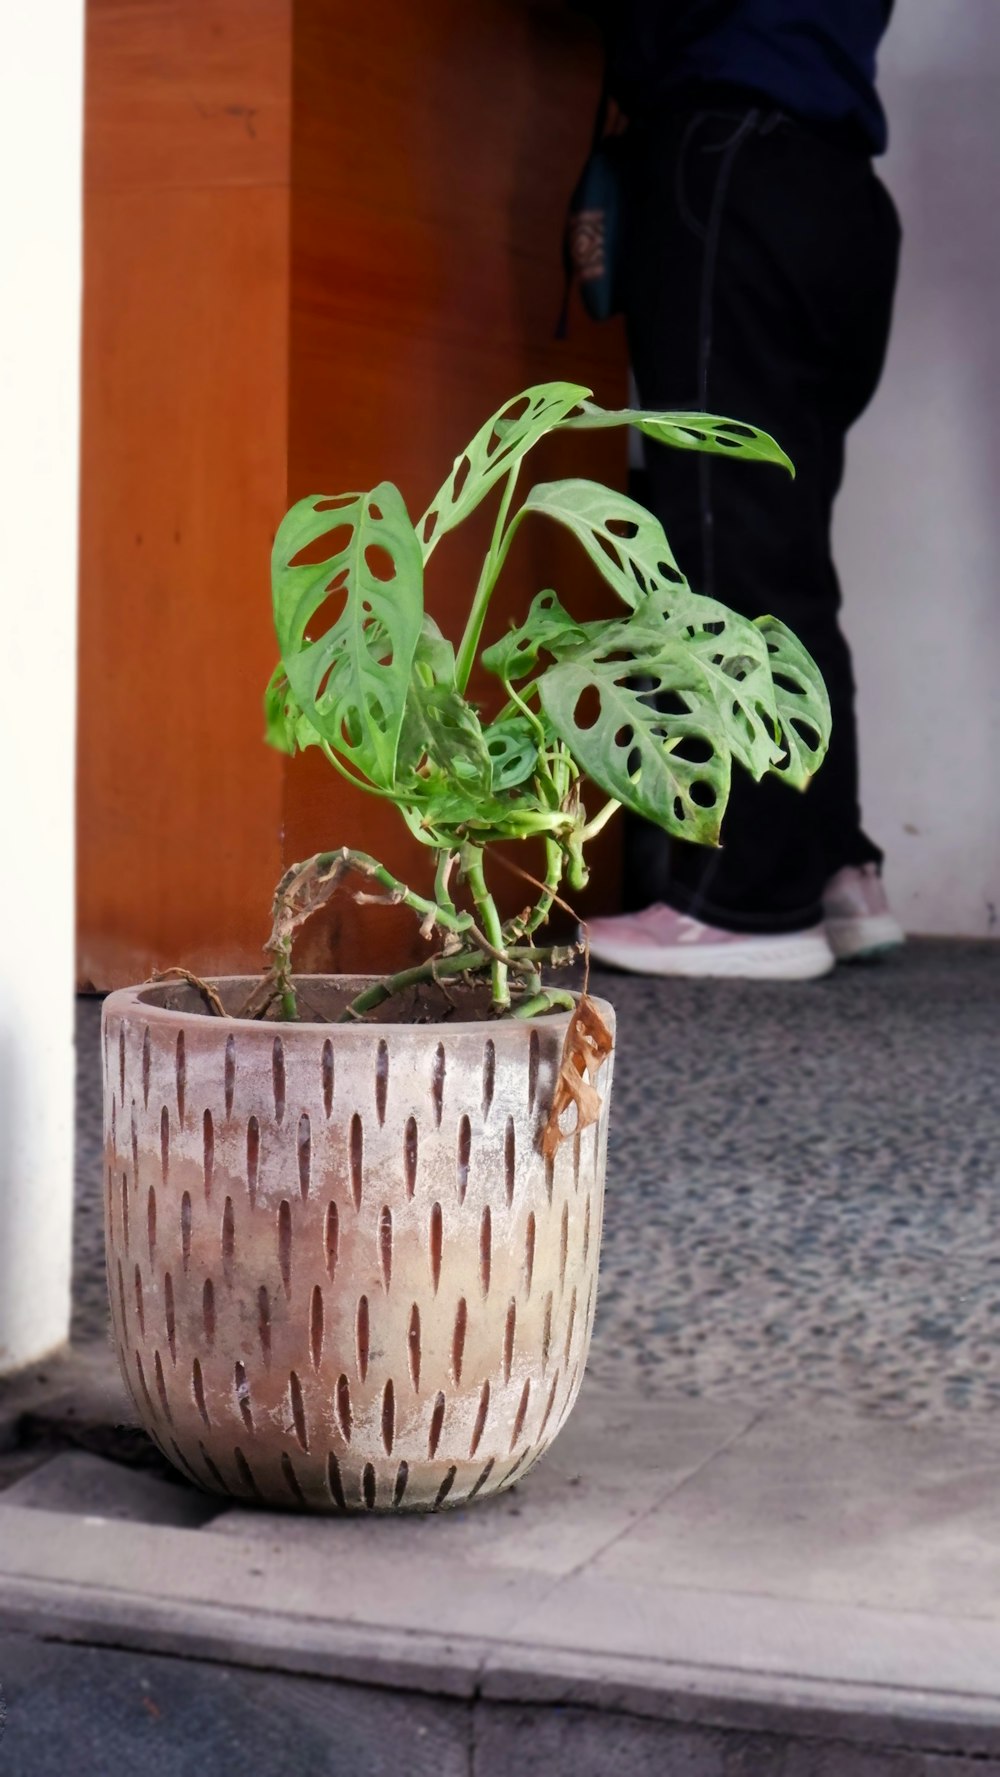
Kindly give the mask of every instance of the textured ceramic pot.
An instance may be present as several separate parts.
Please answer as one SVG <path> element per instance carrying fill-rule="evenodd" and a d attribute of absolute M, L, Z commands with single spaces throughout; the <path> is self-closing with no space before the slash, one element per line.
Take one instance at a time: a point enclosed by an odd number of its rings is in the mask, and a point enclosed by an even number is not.
<path fill-rule="evenodd" d="M 601 1234 L 611 1059 L 599 1075 L 602 1119 L 546 1162 L 540 1148 L 568 1018 L 436 1024 L 266 1024 L 205 1016 L 191 990 L 170 984 L 114 992 L 104 1006 L 107 1255 L 112 1319 L 119 1360 L 140 1419 L 165 1454 L 203 1487 L 294 1510 L 427 1510 L 497 1491 L 524 1474 L 556 1436 L 576 1398 L 591 1338 Z M 335 1009 L 346 995 L 335 979 L 309 979 L 307 992 Z M 226 1007 L 240 1005 L 252 983 L 219 982 Z"/>

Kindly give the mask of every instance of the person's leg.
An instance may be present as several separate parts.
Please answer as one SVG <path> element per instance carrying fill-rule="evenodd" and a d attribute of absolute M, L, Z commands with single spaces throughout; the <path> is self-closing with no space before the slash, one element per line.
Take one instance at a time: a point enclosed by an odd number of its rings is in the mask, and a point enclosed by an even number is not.
<path fill-rule="evenodd" d="M 711 855 L 679 843 L 671 847 L 668 881 L 663 880 L 662 847 L 632 826 L 628 880 L 647 872 L 649 899 L 663 898 L 717 925 L 747 932 L 796 930 L 819 920 L 822 883 L 838 864 L 878 856 L 859 828 L 851 660 L 837 621 L 840 594 L 830 554 L 830 511 L 840 476 L 844 431 L 874 389 L 884 351 L 895 266 L 896 227 L 865 161 L 784 124 L 762 135 L 736 118 L 712 116 L 686 123 L 672 140 L 647 137 L 635 168 L 626 278 L 629 342 L 643 406 L 704 407 L 761 425 L 774 434 L 796 463 L 795 483 L 771 468 L 648 450 L 645 490 L 694 585 L 753 617 L 769 610 L 785 620 L 815 656 L 830 689 L 836 739 L 815 784 L 801 797 L 773 778 L 756 787 L 738 771 L 723 828 L 724 850 Z"/>

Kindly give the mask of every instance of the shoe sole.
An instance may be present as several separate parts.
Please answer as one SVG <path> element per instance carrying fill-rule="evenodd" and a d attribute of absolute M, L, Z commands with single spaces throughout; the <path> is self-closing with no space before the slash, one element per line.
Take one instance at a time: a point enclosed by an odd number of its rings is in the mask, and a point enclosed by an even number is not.
<path fill-rule="evenodd" d="M 825 933 L 837 962 L 858 962 L 878 960 L 904 944 L 906 935 L 891 914 L 856 918 L 830 919 L 825 920 Z"/>
<path fill-rule="evenodd" d="M 591 943 L 591 958 L 631 973 L 660 977 L 718 978 L 784 981 L 814 979 L 827 975 L 834 967 L 835 957 L 822 931 L 800 934 L 750 938 L 744 943 L 733 941 L 722 944 L 699 944 L 688 947 L 627 944 L 602 939 Z"/>

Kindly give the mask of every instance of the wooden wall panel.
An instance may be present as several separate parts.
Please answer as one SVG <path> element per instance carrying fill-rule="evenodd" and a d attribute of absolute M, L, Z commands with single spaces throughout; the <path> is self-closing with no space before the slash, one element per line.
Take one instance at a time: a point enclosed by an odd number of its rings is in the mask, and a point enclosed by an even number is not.
<path fill-rule="evenodd" d="M 530 382 L 565 376 L 591 385 L 610 403 L 624 398 L 624 352 L 617 328 L 595 329 L 578 313 L 567 343 L 552 338 L 561 297 L 560 236 L 566 198 L 587 146 L 599 75 L 592 34 L 566 7 L 537 0 L 385 0 L 361 9 L 308 0 L 88 0 L 79 793 L 80 979 L 104 988 L 178 960 L 204 972 L 256 967 L 274 883 L 284 863 L 333 842 L 364 845 L 417 879 L 427 860 L 384 807 L 353 792 L 316 756 L 287 763 L 261 745 L 260 697 L 274 658 L 266 575 L 272 531 L 291 498 L 394 478 L 419 514 L 471 433 L 502 400 Z M 551 583 L 586 617 L 608 608 L 585 563 L 539 525 L 519 537 L 495 631 Z M 363 967 L 420 953 L 410 921 L 345 905 L 308 932 L 300 953 L 306 966 Z M 428 602 L 444 627 L 458 633 L 486 530 L 473 524 L 435 553 Z M 623 441 L 610 436 L 539 453 L 538 479 L 573 471 L 624 482 Z M 598 849 L 599 902 L 614 904 L 618 844 L 612 832 Z"/>
<path fill-rule="evenodd" d="M 197 969 L 257 967 L 271 889 L 280 868 L 282 761 L 261 744 L 260 693 L 273 661 L 266 579 L 270 540 L 286 497 L 290 65 L 291 12 L 284 0 L 91 0 L 88 7 L 79 720 L 79 972 L 82 983 L 105 987 L 144 977 L 152 966 L 181 961 Z"/>
<path fill-rule="evenodd" d="M 592 386 L 612 405 L 625 399 L 624 347 L 617 327 L 594 328 L 577 312 L 568 342 L 552 337 L 561 299 L 560 239 L 566 200 L 587 146 L 600 75 L 593 36 L 567 9 L 502 0 L 439 0 L 422 8 L 397 0 L 347 13 L 313 0 L 300 0 L 295 38 L 289 485 L 291 497 L 395 480 L 415 517 L 423 510 L 467 439 L 502 401 L 530 383 L 563 376 Z M 285 830 L 288 860 L 337 842 L 365 846 L 412 882 L 427 886 L 428 854 L 404 832 L 394 811 L 341 783 L 320 758 L 292 763 L 286 777 Z M 540 522 L 519 535 L 490 623 L 498 634 L 542 586 L 556 584 L 585 618 L 607 610 L 604 593 L 581 556 Z M 346 899 L 304 933 L 300 951 L 306 966 L 375 966 L 420 956 L 421 944 L 409 915 L 357 909 Z M 429 565 L 427 604 L 448 634 L 459 636 L 489 526 L 479 521 L 444 539 Z M 532 460 L 536 480 L 576 472 L 624 482 L 624 439 L 607 436 L 544 446 Z M 613 906 L 617 890 L 617 836 L 612 832 L 596 850 L 597 900 Z M 524 904 L 523 887 L 502 878 L 497 887 L 509 908 Z M 510 854 L 537 871 L 540 859 L 527 847 Z"/>

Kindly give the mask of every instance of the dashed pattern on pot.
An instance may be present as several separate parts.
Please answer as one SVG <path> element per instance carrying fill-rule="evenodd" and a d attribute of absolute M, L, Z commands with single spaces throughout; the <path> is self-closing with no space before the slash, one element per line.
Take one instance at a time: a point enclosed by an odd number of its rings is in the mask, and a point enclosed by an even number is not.
<path fill-rule="evenodd" d="M 503 1488 L 525 1472 L 555 1436 L 575 1400 L 591 1339 L 602 1216 L 610 1065 L 598 1083 L 605 1104 L 602 1120 L 544 1162 L 539 1144 L 559 1065 L 565 1019 L 465 1027 L 258 1027 L 163 1009 L 155 989 L 111 995 L 104 1010 L 108 1273 L 115 1340 L 137 1412 L 166 1455 L 204 1486 L 291 1510 L 433 1510 Z"/>

